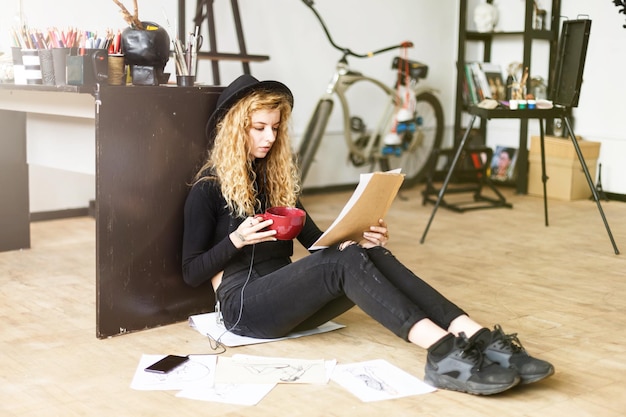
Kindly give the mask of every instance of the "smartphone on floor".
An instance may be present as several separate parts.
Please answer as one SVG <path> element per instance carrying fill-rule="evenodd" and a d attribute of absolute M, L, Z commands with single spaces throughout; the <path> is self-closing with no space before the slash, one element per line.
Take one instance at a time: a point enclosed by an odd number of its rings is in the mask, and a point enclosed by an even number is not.
<path fill-rule="evenodd" d="M 144 369 L 147 372 L 159 373 L 164 374 L 169 372 L 181 365 L 189 360 L 189 356 L 167 355 L 167 356 L 158 361 Z"/>

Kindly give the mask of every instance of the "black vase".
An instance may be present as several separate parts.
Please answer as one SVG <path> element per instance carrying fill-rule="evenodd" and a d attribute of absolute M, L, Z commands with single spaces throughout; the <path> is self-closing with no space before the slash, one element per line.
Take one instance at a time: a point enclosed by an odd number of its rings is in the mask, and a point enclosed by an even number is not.
<path fill-rule="evenodd" d="M 142 22 L 145 29 L 141 30 L 132 28 L 126 28 L 122 33 L 122 48 L 125 58 L 125 63 L 129 65 L 151 66 L 158 70 L 163 70 L 169 58 L 170 52 L 170 38 L 166 30 L 154 23 L 150 22 Z"/>

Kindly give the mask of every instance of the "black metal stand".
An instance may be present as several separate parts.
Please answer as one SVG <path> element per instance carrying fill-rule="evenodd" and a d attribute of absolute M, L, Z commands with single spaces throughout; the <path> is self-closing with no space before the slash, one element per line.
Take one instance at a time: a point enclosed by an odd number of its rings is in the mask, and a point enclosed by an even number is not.
<path fill-rule="evenodd" d="M 488 167 L 493 155 L 492 148 L 482 146 L 469 148 L 463 151 L 455 164 L 456 168 L 451 180 L 458 185 L 447 189 L 447 193 L 472 193 L 472 201 L 448 202 L 443 198 L 440 202 L 441 206 L 456 212 L 461 213 L 472 210 L 492 208 L 512 208 L 511 204 L 507 202 L 505 198 L 488 176 Z M 426 186 L 423 192 L 423 206 L 427 203 L 437 203 L 434 197 L 441 190 L 436 188 L 435 183 L 439 181 L 442 173 L 446 172 L 450 165 L 450 161 L 446 159 L 446 163 L 440 171 L 436 168 L 444 158 L 449 158 L 454 155 L 454 149 L 433 150 L 430 162 L 430 169 L 426 181 Z M 482 194 L 485 187 L 491 190 L 496 197 L 492 197 Z M 465 161 L 459 167 L 459 162 Z"/>
<path fill-rule="evenodd" d="M 217 52 L 217 47 L 215 26 L 215 19 L 213 11 L 213 6 L 214 0 L 197 0 L 196 15 L 194 19 L 195 25 L 201 28 L 203 21 L 206 20 L 208 25 L 209 51 L 202 51 L 198 52 L 198 59 L 205 58 L 211 60 L 214 85 L 221 85 L 219 66 L 219 60 L 242 61 L 243 74 L 250 74 L 250 69 L 249 62 L 257 62 L 269 60 L 269 56 L 263 55 L 251 55 L 247 53 L 243 32 L 238 3 L 238 0 L 231 0 L 231 4 L 240 53 L 221 53 Z M 178 23 L 183 26 L 179 31 L 179 36 L 185 37 L 184 23 Z M 184 14 L 184 10 L 185 0 L 179 0 L 179 10 L 182 9 Z"/>
<path fill-rule="evenodd" d="M 565 121 L 567 132 L 572 142 L 599 211 L 615 253 L 620 254 L 601 205 L 600 200 L 581 150 L 568 117 L 568 110 L 564 107 L 557 107 L 550 109 L 516 110 L 500 109 L 488 110 L 473 106 L 468 110 L 472 118 L 460 143 L 444 181 L 430 217 L 421 239 L 420 243 L 424 243 L 428 231 L 431 225 L 437 210 L 441 204 L 452 175 L 465 146 L 473 126 L 478 117 L 489 119 L 496 118 L 519 119 L 538 119 L 540 127 L 542 178 L 543 185 L 544 211 L 545 225 L 548 226 L 548 215 L 546 185 L 548 177 L 546 175 L 545 156 L 544 133 L 543 122 L 548 119 L 561 118 Z M 526 142 L 520 144 L 519 157 L 523 163 L 527 157 Z"/>
<path fill-rule="evenodd" d="M 596 186 L 597 193 L 598 191 L 599 198 L 605 201 L 609 201 L 609 199 L 607 195 L 604 191 L 603 189 L 601 177 L 602 171 L 602 164 L 600 163 L 598 167 L 598 178 Z"/>

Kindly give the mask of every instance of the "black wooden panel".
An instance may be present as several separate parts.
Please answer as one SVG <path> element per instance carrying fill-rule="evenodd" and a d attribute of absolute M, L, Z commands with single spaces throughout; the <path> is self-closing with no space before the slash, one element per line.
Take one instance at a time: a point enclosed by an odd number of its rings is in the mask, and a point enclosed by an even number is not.
<path fill-rule="evenodd" d="M 26 114 L 21 112 L 0 110 L 0 251 L 30 248 L 29 192 L 29 183 L 28 166 L 26 160 Z"/>
<path fill-rule="evenodd" d="M 184 202 L 189 189 L 188 184 L 206 155 L 205 123 L 214 108 L 221 87 L 131 86 L 103 86 L 101 92 L 102 103 L 96 118 L 96 148 L 97 300 L 97 336 L 101 338 L 186 320 L 189 315 L 214 310 L 214 295 L 210 284 L 197 288 L 190 288 L 182 281 L 181 266 L 181 254 Z"/>

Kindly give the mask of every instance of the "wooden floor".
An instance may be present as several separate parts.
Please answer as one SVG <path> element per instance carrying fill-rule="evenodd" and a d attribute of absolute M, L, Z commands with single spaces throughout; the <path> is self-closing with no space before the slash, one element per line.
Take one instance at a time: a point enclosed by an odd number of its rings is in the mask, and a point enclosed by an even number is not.
<path fill-rule="evenodd" d="M 499 322 L 507 332 L 517 332 L 528 351 L 555 364 L 556 375 L 535 385 L 519 387 L 498 396 L 482 397 L 444 391 L 390 401 L 363 403 L 338 385 L 279 385 L 255 407 L 241 407 L 176 398 L 174 392 L 135 391 L 129 388 L 137 364 L 143 353 L 205 353 L 210 350 L 206 340 L 184 322 L 103 340 L 95 337 L 95 224 L 91 217 L 32 223 L 32 249 L 0 253 L 0 415 L 7 416 L 336 416 L 605 416 L 623 416 L 626 409 L 626 319 L 626 254 L 615 255 L 594 201 L 549 202 L 550 226 L 544 227 L 542 199 L 505 191 L 514 208 L 482 210 L 459 214 L 440 208 L 424 244 L 418 243 L 433 206 L 422 206 L 418 188 L 403 192 L 402 199 L 396 200 L 388 217 L 392 239 L 389 248 L 413 270 L 467 310 L 476 319 L 488 327 Z M 340 364 L 382 358 L 422 379 L 426 352 L 400 340 L 355 308 L 335 321 L 347 325 L 346 329 L 301 339 L 230 349 L 225 355 L 238 353 L 317 359 L 336 359 Z M 329 224 L 348 198 L 350 193 L 305 195 L 305 205 L 323 228 Z M 614 201 L 602 204 L 620 250 L 626 251 L 626 204 Z"/>

